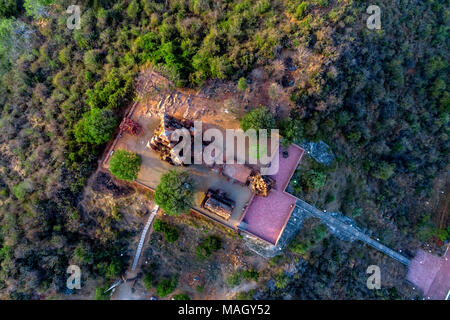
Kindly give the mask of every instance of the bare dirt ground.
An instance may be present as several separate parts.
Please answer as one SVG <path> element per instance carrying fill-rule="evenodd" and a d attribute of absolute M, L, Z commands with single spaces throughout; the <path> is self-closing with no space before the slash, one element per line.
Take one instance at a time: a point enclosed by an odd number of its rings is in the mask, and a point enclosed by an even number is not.
<path fill-rule="evenodd" d="M 254 268 L 258 270 L 267 265 L 267 260 L 249 251 L 242 240 L 235 234 L 230 232 L 221 226 L 198 215 L 194 214 L 178 217 L 165 216 L 164 219 L 177 226 L 180 234 L 179 240 L 173 244 L 169 244 L 163 240 L 159 234 L 153 234 L 150 243 L 149 249 L 145 252 L 145 256 L 149 261 L 153 260 L 158 261 L 163 268 L 157 271 L 161 276 L 171 274 L 181 274 L 177 291 L 187 293 L 192 299 L 231 299 L 236 292 L 225 283 L 226 278 L 236 270 L 241 269 Z M 222 239 L 222 249 L 215 253 L 209 258 L 202 262 L 196 257 L 195 249 L 201 240 L 210 235 L 214 235 Z"/>
<path fill-rule="evenodd" d="M 293 83 L 288 82 L 300 78 L 305 71 L 289 70 L 284 60 L 294 54 L 285 52 L 283 60 L 277 60 L 268 67 L 255 69 L 247 79 L 249 83 L 247 89 L 242 92 L 237 89 L 237 83 L 229 81 L 210 80 L 198 90 L 179 88 L 175 88 L 171 82 L 154 72 L 149 68 L 143 69 L 137 81 L 136 89 L 139 103 L 146 106 L 146 112 L 155 113 L 160 113 L 158 102 L 166 95 L 170 93 L 170 100 L 165 105 L 165 111 L 172 115 L 192 120 L 200 120 L 206 124 L 211 124 L 230 129 L 239 127 L 239 119 L 250 109 L 261 105 L 267 107 L 277 117 L 283 117 L 288 116 L 290 111 L 294 106 L 290 99 Z M 310 66 L 317 65 L 313 58 L 305 60 L 304 64 Z"/>
<path fill-rule="evenodd" d="M 173 243 L 169 243 L 163 239 L 162 234 L 154 232 L 150 234 L 150 239 L 144 248 L 141 260 L 141 267 L 136 276 L 136 280 L 129 280 L 124 284 L 120 285 L 114 294 L 113 299 L 149 299 L 156 296 L 156 285 L 162 278 L 178 276 L 178 284 L 176 290 L 164 299 L 171 299 L 174 295 L 183 293 L 188 295 L 191 299 L 232 299 L 239 291 L 247 291 L 258 286 L 254 281 L 243 282 L 238 287 L 230 288 L 226 283 L 226 278 L 238 269 L 253 268 L 259 270 L 267 266 L 267 260 L 249 251 L 238 236 L 221 226 L 197 214 L 192 214 L 174 217 L 163 214 L 160 218 L 175 227 L 179 234 L 179 239 Z M 204 261 L 199 260 L 195 253 L 195 249 L 203 238 L 212 235 L 219 237 L 223 248 Z M 147 273 L 153 274 L 154 280 L 152 287 L 148 291 L 145 287 L 142 280 Z"/>

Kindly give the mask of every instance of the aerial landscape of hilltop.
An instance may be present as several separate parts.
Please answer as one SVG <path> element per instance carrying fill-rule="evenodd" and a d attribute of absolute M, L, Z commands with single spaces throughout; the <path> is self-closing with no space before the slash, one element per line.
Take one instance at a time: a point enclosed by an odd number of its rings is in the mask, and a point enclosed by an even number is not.
<path fill-rule="evenodd" d="M 99 0 L 81 1 L 35 0 L 0 0 L 0 300 L 76 299 L 171 299 L 175 300 L 226 299 L 359 299 L 449 299 L 450 286 L 448 194 L 450 190 L 449 163 L 449 1 L 263 0 Z M 280 145 L 270 144 L 271 157 L 279 156 L 280 169 L 274 174 L 264 175 L 261 164 L 219 162 L 188 164 L 174 154 L 173 133 L 182 128 L 192 135 L 199 120 L 204 130 L 249 129 L 279 129 Z M 381 288 L 368 286 L 368 266 L 377 266 L 381 271 Z M 81 270 L 80 287 L 69 286 L 69 265 Z M 370 27 L 371 5 L 380 8 L 380 27 Z M 257 143 L 244 152 L 259 154 L 264 147 Z M 201 145 L 206 151 L 211 140 Z"/>

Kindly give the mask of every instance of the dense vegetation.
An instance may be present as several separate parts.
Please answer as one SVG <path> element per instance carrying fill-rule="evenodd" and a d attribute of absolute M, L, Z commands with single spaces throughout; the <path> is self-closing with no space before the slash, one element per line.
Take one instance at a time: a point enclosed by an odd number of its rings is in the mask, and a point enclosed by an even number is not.
<path fill-rule="evenodd" d="M 198 258 L 198 259 L 203 260 L 207 259 L 209 257 L 215 252 L 221 249 L 222 246 L 219 238 L 214 236 L 208 236 L 200 242 L 196 249 L 196 254 Z"/>
<path fill-rule="evenodd" d="M 153 229 L 157 232 L 161 232 L 163 235 L 165 240 L 169 242 L 175 242 L 178 238 L 178 233 L 176 228 L 172 227 L 166 222 L 160 219 L 156 219 L 153 225 Z"/>
<path fill-rule="evenodd" d="M 157 286 L 156 289 L 156 293 L 161 297 L 165 297 L 174 291 L 178 283 L 178 277 L 176 276 L 172 276 L 171 278 L 167 278 L 160 281 Z"/>
<path fill-rule="evenodd" d="M 72 1 L 33 0 L 17 1 L 0 1 L 0 163 L 0 291 L 3 297 L 15 299 L 39 298 L 43 293 L 65 292 L 66 268 L 71 263 L 78 263 L 83 269 L 83 282 L 92 277 L 113 281 L 123 270 L 128 257 L 119 255 L 128 237 L 111 217 L 106 217 L 100 212 L 84 212 L 79 205 L 81 192 L 106 142 L 111 138 L 123 109 L 133 98 L 133 80 L 140 66 L 147 63 L 179 85 L 195 87 L 212 78 L 235 81 L 248 75 L 255 67 L 270 65 L 284 49 L 296 52 L 295 66 L 304 71 L 302 81 L 296 81 L 291 98 L 296 105 L 289 120 L 278 125 L 286 138 L 293 141 L 300 135 L 313 140 L 322 139 L 331 145 L 338 156 L 338 170 L 349 166 L 352 172 L 334 192 L 345 194 L 341 211 L 360 214 L 360 224 L 369 225 L 374 211 L 391 220 L 406 234 L 413 234 L 424 242 L 436 236 L 446 238 L 445 225 L 439 227 L 423 204 L 433 191 L 433 180 L 446 171 L 449 151 L 448 30 L 449 21 L 448 0 L 415 2 L 379 0 L 382 11 L 382 30 L 365 29 L 365 11 L 370 1 L 292 0 L 233 0 L 229 1 L 187 0 L 153 1 L 146 0 L 78 1 L 82 13 L 80 31 L 66 28 L 66 9 Z M 154 198 L 167 213 L 178 213 L 187 211 L 190 191 L 179 182 L 163 184 Z M 316 252 L 310 269 L 296 292 L 301 298 L 310 289 L 314 297 L 327 295 L 314 282 L 322 263 L 320 252 Z M 302 191 L 314 194 L 324 188 L 321 171 L 302 182 Z M 199 251 L 202 258 L 210 254 L 215 247 L 205 242 Z M 372 225 L 376 232 L 389 232 L 385 225 Z M 276 286 L 285 288 L 286 278 L 280 274 Z M 340 258 L 339 249 L 331 243 L 328 250 Z M 239 80 L 239 90 L 247 90 L 245 80 Z M 314 60 L 315 64 L 306 66 L 307 60 Z M 325 275 L 331 278 L 332 270 Z"/>
<path fill-rule="evenodd" d="M 190 297 L 186 294 L 178 294 L 173 296 L 173 300 L 190 300 Z"/>
<path fill-rule="evenodd" d="M 123 180 L 132 181 L 136 179 L 140 168 L 141 162 L 141 158 L 137 154 L 123 150 L 116 150 L 112 156 L 110 160 L 110 170 L 112 174 L 118 178 Z"/>
<path fill-rule="evenodd" d="M 275 120 L 271 113 L 264 107 L 258 107 L 245 114 L 241 121 L 241 128 L 244 132 L 250 129 L 254 129 L 257 133 L 259 129 L 265 129 L 269 131 L 275 128 Z M 270 132 L 267 133 L 270 134 Z"/>
<path fill-rule="evenodd" d="M 178 215 L 184 213 L 188 213 L 193 204 L 194 184 L 192 177 L 185 171 L 171 170 L 162 176 L 160 182 L 155 191 L 155 202 L 167 213 L 171 215 Z"/>

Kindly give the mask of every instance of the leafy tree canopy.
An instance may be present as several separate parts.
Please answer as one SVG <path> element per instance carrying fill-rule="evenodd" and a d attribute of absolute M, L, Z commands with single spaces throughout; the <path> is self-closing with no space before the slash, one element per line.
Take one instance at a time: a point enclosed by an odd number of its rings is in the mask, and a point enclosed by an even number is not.
<path fill-rule="evenodd" d="M 395 168 L 395 164 L 390 164 L 384 161 L 381 161 L 381 162 L 377 164 L 370 174 L 376 178 L 380 178 L 378 179 L 386 180 L 390 178 L 394 173 Z"/>
<path fill-rule="evenodd" d="M 117 119 L 114 114 L 110 109 L 104 109 L 94 108 L 84 114 L 83 116 L 74 127 L 74 132 L 77 142 L 85 142 L 93 144 L 101 144 L 106 142 L 112 139 L 114 131 L 117 125 Z"/>
<path fill-rule="evenodd" d="M 282 140 L 283 145 L 287 146 L 292 143 L 298 141 L 300 141 L 303 135 L 303 132 L 301 124 L 299 120 L 291 119 L 287 118 L 280 121 L 278 124 L 281 136 L 283 137 L 283 142 Z"/>
<path fill-rule="evenodd" d="M 170 215 L 177 215 L 188 212 L 192 205 L 193 200 L 194 186 L 191 176 L 187 172 L 181 171 L 171 170 L 162 176 L 159 184 L 156 189 L 155 196 L 155 202 L 166 212 Z"/>
<path fill-rule="evenodd" d="M 174 296 L 173 295 L 173 300 L 190 300 L 190 297 L 186 294 L 178 294 Z"/>
<path fill-rule="evenodd" d="M 202 240 L 202 241 L 196 249 L 196 253 L 197 257 L 201 260 L 204 260 L 212 255 L 212 253 L 221 249 L 221 240 L 218 238 L 214 236 L 210 236 Z"/>
<path fill-rule="evenodd" d="M 265 129 L 269 130 L 275 128 L 275 122 L 274 118 L 270 112 L 268 111 L 266 107 L 259 107 L 252 110 L 247 113 L 241 120 L 241 129 L 245 131 L 250 129 L 254 129 L 257 131 L 260 129 Z"/>
<path fill-rule="evenodd" d="M 161 297 L 165 297 L 174 291 L 178 283 L 178 280 L 176 276 L 173 277 L 169 279 L 164 279 L 159 282 L 156 289 L 156 293 Z"/>
<path fill-rule="evenodd" d="M 113 175 L 120 179 L 124 180 L 131 181 L 136 179 L 138 174 L 141 162 L 141 158 L 134 153 L 123 150 L 116 150 L 110 160 L 110 170 Z"/>
<path fill-rule="evenodd" d="M 245 91 L 247 88 L 248 87 L 246 79 L 243 77 L 241 77 L 238 81 L 237 87 L 239 91 Z"/>

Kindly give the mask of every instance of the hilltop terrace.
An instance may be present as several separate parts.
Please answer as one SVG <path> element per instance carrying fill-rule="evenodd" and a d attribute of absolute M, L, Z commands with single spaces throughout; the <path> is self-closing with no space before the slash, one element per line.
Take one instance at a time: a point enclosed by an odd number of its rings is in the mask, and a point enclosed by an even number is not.
<path fill-rule="evenodd" d="M 137 104 L 135 108 L 131 109 L 127 117 L 140 125 L 144 129 L 137 136 L 121 131 L 108 151 L 102 164 L 104 168 L 108 169 L 110 156 L 115 150 L 122 149 L 138 154 L 142 160 L 141 167 L 135 183 L 148 189 L 154 191 L 159 183 L 161 176 L 170 170 L 176 168 L 188 171 L 193 178 L 196 186 L 192 211 L 196 212 L 215 221 L 232 230 L 244 232 L 269 244 L 276 245 L 290 217 L 295 205 L 296 197 L 284 192 L 304 153 L 303 149 L 293 144 L 286 148 L 280 147 L 271 151 L 272 158 L 275 152 L 279 153 L 279 171 L 274 175 L 270 176 L 276 183 L 265 196 L 258 195 L 248 186 L 248 180 L 251 173 L 255 171 L 255 165 L 251 165 L 235 163 L 210 166 L 195 164 L 188 166 L 174 166 L 166 161 L 162 160 L 159 153 L 150 147 L 150 143 L 161 122 L 161 115 L 156 115 L 148 112 L 144 104 Z M 204 208 L 202 204 L 208 190 L 220 190 L 226 193 L 227 198 L 231 199 L 234 203 L 228 219 Z M 218 130 L 224 130 L 218 126 Z"/>

